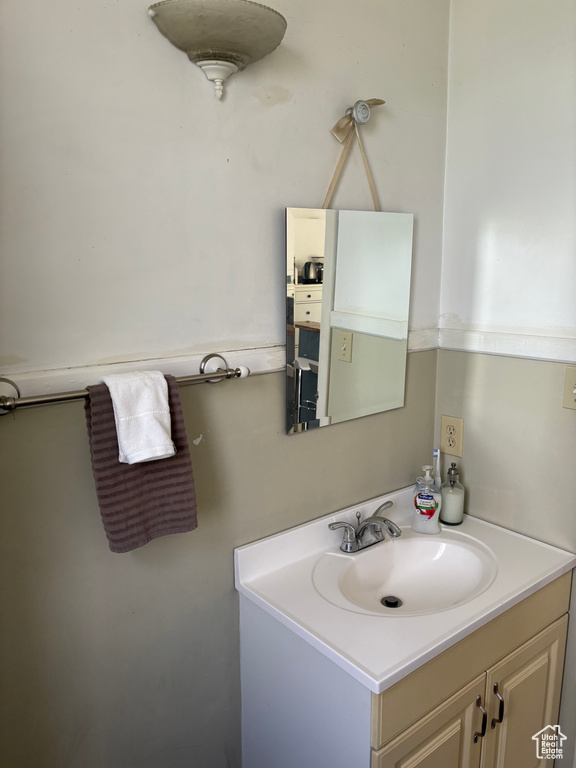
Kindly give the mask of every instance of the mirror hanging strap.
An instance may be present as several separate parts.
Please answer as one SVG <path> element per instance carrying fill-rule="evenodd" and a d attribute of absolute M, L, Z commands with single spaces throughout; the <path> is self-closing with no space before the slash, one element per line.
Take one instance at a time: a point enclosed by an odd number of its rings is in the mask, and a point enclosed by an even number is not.
<path fill-rule="evenodd" d="M 355 134 L 358 143 L 370 189 L 375 211 L 380 211 L 377 193 L 366 155 L 360 137 L 358 126 L 367 123 L 370 117 L 370 107 L 385 104 L 382 99 L 371 99 L 367 101 L 357 101 L 353 108 L 347 109 L 344 117 L 340 119 L 332 129 L 332 133 L 343 145 L 342 151 L 322 207 L 326 210 L 330 203 L 341 173 L 353 139 Z"/>

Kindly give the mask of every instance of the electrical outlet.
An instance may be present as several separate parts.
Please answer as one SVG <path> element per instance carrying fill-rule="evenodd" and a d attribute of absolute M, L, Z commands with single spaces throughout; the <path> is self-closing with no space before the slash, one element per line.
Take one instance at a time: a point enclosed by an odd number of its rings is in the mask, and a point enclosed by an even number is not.
<path fill-rule="evenodd" d="M 338 359 L 339 361 L 351 363 L 352 357 L 352 343 L 353 335 L 351 332 L 337 331 L 337 339 Z"/>
<path fill-rule="evenodd" d="M 440 450 L 444 453 L 453 456 L 462 458 L 463 454 L 463 426 L 464 422 L 462 418 L 441 415 L 441 422 Z"/>
<path fill-rule="evenodd" d="M 576 409 L 576 366 L 566 366 L 565 381 L 563 401 L 563 408 Z"/>

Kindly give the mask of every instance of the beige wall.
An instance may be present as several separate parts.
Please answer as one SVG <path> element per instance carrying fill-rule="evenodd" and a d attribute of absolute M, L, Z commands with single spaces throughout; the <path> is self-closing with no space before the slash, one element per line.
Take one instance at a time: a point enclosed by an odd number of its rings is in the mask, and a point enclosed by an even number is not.
<path fill-rule="evenodd" d="M 283 296 L 284 207 L 321 207 L 342 148 L 329 130 L 355 100 L 378 97 L 386 100 L 361 132 L 383 211 L 413 212 L 418 222 L 414 253 L 411 329 L 436 328 L 440 274 L 447 76 L 448 0 L 390 0 L 384 4 L 368 0 L 277 0 L 272 4 L 289 22 L 285 40 L 273 54 L 230 78 L 220 103 L 202 71 L 158 33 L 142 0 L 124 0 L 110 4 L 88 0 L 61 0 L 50 9 L 44 0 L 0 3 L 0 27 L 7 30 L 0 48 L 1 139 L 0 210 L 0 375 L 17 377 L 31 371 L 100 365 L 283 344 L 285 331 Z M 338 208 L 371 210 L 372 201 L 358 146 L 353 148 L 332 202 Z"/>
<path fill-rule="evenodd" d="M 406 341 L 390 339 L 365 333 L 351 332 L 352 359 L 349 363 L 338 359 L 340 341 L 338 328 L 331 328 L 330 370 L 328 392 L 328 412 L 332 419 L 332 423 L 337 423 L 350 418 L 350 414 L 367 414 L 398 407 L 403 401 L 406 351 L 407 345 Z"/>
<path fill-rule="evenodd" d="M 562 408 L 565 367 L 562 363 L 442 350 L 438 355 L 436 437 L 439 437 L 439 421 L 441 413 L 464 418 L 464 458 L 455 460 L 462 470 L 461 478 L 467 490 L 466 508 L 472 515 L 576 553 L 576 510 L 574 500 L 574 479 L 576 448 L 576 411 Z M 573 618 L 570 624 L 560 723 L 562 730 L 569 738 L 564 747 L 564 765 L 572 766 L 575 752 L 574 727 L 576 720 L 576 626 Z M 454 460 L 444 455 L 444 469 Z M 573 594 L 572 617 L 576 611 L 576 594 Z"/>
<path fill-rule="evenodd" d="M 57 13 L 41 0 L 0 5 L 2 67 L 0 369 L 5 375 L 45 366 L 71 366 L 281 342 L 284 321 L 282 271 L 284 205 L 320 206 L 340 150 L 328 132 L 345 107 L 359 98 L 386 98 L 362 133 L 383 208 L 416 214 L 410 331 L 440 330 L 441 346 L 574 361 L 574 78 L 573 3 L 452 0 L 447 190 L 443 197 L 449 0 L 405 2 L 279 0 L 274 6 L 288 18 L 288 37 L 273 57 L 232 78 L 226 100 L 217 104 L 203 75 L 160 36 L 138 0 L 112 4 L 60 1 Z M 154 542 L 131 556 L 112 556 L 107 550 L 96 507 L 80 404 L 54 406 L 0 418 L 2 618 L 3 761 L 21 768 L 171 768 L 239 766 L 236 600 L 232 587 L 232 549 L 236 545 L 410 482 L 433 446 L 435 352 L 422 352 L 409 357 L 406 408 L 287 439 L 283 433 L 283 384 L 277 374 L 182 392 L 193 451 L 200 507 L 199 531 Z M 443 351 L 440 355 L 437 411 L 465 417 L 463 478 L 476 514 L 574 550 L 574 518 L 570 511 L 575 412 L 560 410 L 562 364 Z M 354 153 L 333 202 L 342 209 L 371 207 L 361 161 Z M 438 319 L 443 204 L 446 200 L 442 303 Z M 576 688 L 572 661 L 568 681 Z"/>
<path fill-rule="evenodd" d="M 16 768 L 88 768 L 238 768 L 240 761 L 239 651 L 237 597 L 233 587 L 233 547 L 410 483 L 417 467 L 428 460 L 433 437 L 435 351 L 409 355 L 406 408 L 290 437 L 284 436 L 283 376 L 270 373 L 241 381 L 181 388 L 198 494 L 199 528 L 194 532 L 159 539 L 134 552 L 117 556 L 109 552 L 97 507 L 81 403 L 46 406 L 3 417 L 0 424 L 0 504 L 1 666 L 0 764 Z"/>
<path fill-rule="evenodd" d="M 517 358 L 440 350 L 437 385 L 437 436 L 439 432 L 438 418 L 442 414 L 464 417 L 464 459 L 455 459 L 462 468 L 462 479 L 468 491 L 468 510 L 476 516 L 565 549 L 576 551 L 576 516 L 572 499 L 572 489 L 576 450 L 576 412 L 562 407 L 565 364 Z M 452 459 L 444 455 L 445 469 Z"/>
<path fill-rule="evenodd" d="M 554 360 L 576 360 L 576 313 L 573 294 L 576 281 L 576 183 L 576 98 L 576 4 L 567 0 L 451 0 L 449 97 L 440 337 L 442 347 L 493 352 Z"/>
<path fill-rule="evenodd" d="M 140 0 L 111 3 L 63 0 L 50 7 L 42 0 L 0 4 L 0 26 L 7 31 L 0 49 L 1 153 L 0 204 L 0 374 L 16 379 L 56 370 L 49 386 L 57 391 L 97 382 L 101 365 L 158 358 L 163 361 L 202 353 L 284 344 L 284 207 L 320 207 L 342 149 L 329 130 L 355 100 L 377 97 L 387 100 L 361 132 L 383 210 L 413 212 L 416 221 L 410 330 L 435 336 L 440 278 L 447 76 L 448 0 L 404 2 L 277 0 L 273 5 L 289 21 L 285 41 L 273 55 L 231 78 L 220 103 L 203 74 L 159 34 Z M 110 555 L 99 519 L 80 403 L 45 407 L 0 418 L 1 580 L 2 649 L 0 763 L 16 768 L 239 768 L 239 692 L 237 602 L 232 580 L 233 547 L 408 483 L 430 453 L 433 436 L 435 351 L 410 356 L 406 408 L 290 438 L 284 435 L 284 381 L 278 373 L 182 391 L 200 501 L 198 531 L 153 542 L 131 555 Z M 338 208 L 369 209 L 373 206 L 359 151 L 353 149 L 332 202 Z M 87 379 L 63 386 L 57 378 L 80 371 Z"/>
<path fill-rule="evenodd" d="M 450 53 L 441 299 L 439 325 L 440 348 L 506 355 L 511 359 L 442 356 L 442 360 L 460 361 L 456 377 L 445 376 L 438 381 L 444 403 L 454 396 L 456 405 L 468 396 L 467 410 L 491 403 L 482 399 L 497 386 L 507 395 L 492 403 L 491 414 L 483 413 L 498 439 L 489 443 L 486 429 L 472 448 L 502 466 L 508 463 L 521 424 L 523 446 L 532 448 L 530 462 L 538 467 L 534 449 L 538 446 L 562 465 L 571 444 L 571 413 L 556 409 L 563 382 L 563 365 L 551 361 L 576 361 L 576 306 L 574 301 L 576 230 L 574 212 L 576 201 L 576 101 L 574 97 L 576 82 L 576 4 L 562 0 L 482 0 L 450 0 Z M 524 530 L 528 520 L 515 512 L 514 521 Z M 534 92 L 543 93 L 534 111 Z M 516 360 L 512 357 L 532 358 L 535 362 Z M 511 377 L 518 374 L 515 392 Z M 543 365 L 537 361 L 550 360 L 552 365 Z M 489 474 L 496 479 L 500 469 Z M 507 486 L 499 482 L 503 494 Z"/>
<path fill-rule="evenodd" d="M 562 0 L 481 0 L 451 0 L 449 86 L 439 347 L 445 350 L 463 350 L 471 354 L 442 351 L 439 358 L 438 412 L 465 416 L 463 474 L 473 514 L 576 552 L 576 518 L 571 485 L 575 466 L 576 412 L 561 408 L 565 363 L 576 361 L 576 305 L 574 301 L 576 232 L 574 212 L 576 203 L 576 39 L 576 4 Z M 571 622 L 561 722 L 568 737 L 563 765 L 574 765 L 576 710 L 576 630 Z"/>

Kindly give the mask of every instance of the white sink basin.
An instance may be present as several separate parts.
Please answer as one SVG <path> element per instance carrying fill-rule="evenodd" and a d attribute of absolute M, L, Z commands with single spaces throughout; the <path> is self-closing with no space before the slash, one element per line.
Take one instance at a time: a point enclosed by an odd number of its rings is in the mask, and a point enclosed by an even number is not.
<path fill-rule="evenodd" d="M 313 583 L 319 594 L 331 603 L 346 610 L 373 616 L 406 617 L 442 611 L 461 605 L 478 596 L 492 584 L 498 572 L 497 560 L 491 549 L 472 537 L 458 531 L 444 530 L 438 535 L 415 534 L 410 528 L 404 528 L 401 538 L 388 540 L 356 553 L 328 552 L 320 558 L 313 572 Z"/>
<path fill-rule="evenodd" d="M 575 555 L 467 515 L 457 530 L 444 526 L 438 535 L 415 534 L 410 530 L 413 517 L 413 486 L 350 507 L 235 550 L 236 582 L 243 605 L 247 601 L 266 612 L 377 695 L 443 651 L 576 566 Z M 336 520 L 355 524 L 358 511 L 363 519 L 374 514 L 385 500 L 395 504 L 387 515 L 403 530 L 401 539 L 389 539 L 350 556 L 339 551 L 343 531 L 327 528 Z M 380 605 L 380 598 L 392 594 L 404 601 L 402 607 L 390 609 Z"/>

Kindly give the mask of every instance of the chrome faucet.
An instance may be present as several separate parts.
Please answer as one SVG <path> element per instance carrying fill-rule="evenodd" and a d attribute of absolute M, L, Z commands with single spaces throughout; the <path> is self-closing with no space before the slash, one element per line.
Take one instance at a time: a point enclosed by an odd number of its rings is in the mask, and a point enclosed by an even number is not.
<path fill-rule="evenodd" d="M 329 523 L 328 527 L 333 530 L 344 528 L 344 533 L 340 548 L 344 552 L 349 553 L 356 552 L 384 540 L 384 528 L 391 538 L 398 538 L 402 533 L 400 528 L 392 521 L 379 515 L 379 513 L 393 506 L 393 501 L 387 501 L 380 506 L 373 515 L 362 521 L 360 512 L 356 513 L 358 523 L 356 529 L 352 524 L 342 521 Z M 364 542 L 363 537 L 367 530 L 370 530 L 372 537 L 371 541 Z"/>

